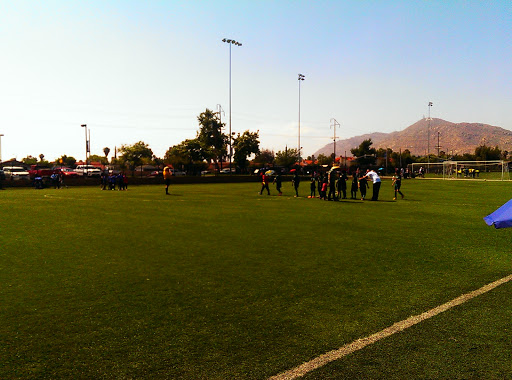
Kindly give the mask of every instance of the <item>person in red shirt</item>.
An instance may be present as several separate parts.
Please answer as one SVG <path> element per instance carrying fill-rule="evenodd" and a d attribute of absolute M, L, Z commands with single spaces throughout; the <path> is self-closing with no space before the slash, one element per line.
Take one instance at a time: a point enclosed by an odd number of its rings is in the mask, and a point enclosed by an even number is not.
<path fill-rule="evenodd" d="M 263 190 L 266 189 L 269 196 L 270 194 L 268 183 L 268 178 L 263 172 L 261 177 L 262 181 L 262 187 L 259 194 L 262 195 Z"/>

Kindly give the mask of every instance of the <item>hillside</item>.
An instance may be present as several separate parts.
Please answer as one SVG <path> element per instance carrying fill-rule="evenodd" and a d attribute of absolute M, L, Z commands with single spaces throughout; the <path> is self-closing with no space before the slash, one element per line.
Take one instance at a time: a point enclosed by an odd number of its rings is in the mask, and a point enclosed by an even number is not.
<path fill-rule="evenodd" d="M 440 119 L 434 118 L 430 121 L 430 153 L 437 154 L 438 134 L 440 150 L 452 154 L 474 153 L 475 148 L 480 145 L 497 146 L 501 149 L 512 152 L 512 131 L 506 130 L 500 127 L 479 123 L 454 123 Z M 354 137 L 336 142 L 336 156 L 346 155 L 351 156 L 350 149 L 358 146 L 364 139 L 372 138 L 374 148 L 390 148 L 394 151 L 409 149 L 413 155 L 425 155 L 427 151 L 428 120 L 422 119 L 399 132 L 385 133 L 378 132 Z M 329 155 L 333 153 L 333 142 L 314 152 L 315 157 L 321 154 Z"/>

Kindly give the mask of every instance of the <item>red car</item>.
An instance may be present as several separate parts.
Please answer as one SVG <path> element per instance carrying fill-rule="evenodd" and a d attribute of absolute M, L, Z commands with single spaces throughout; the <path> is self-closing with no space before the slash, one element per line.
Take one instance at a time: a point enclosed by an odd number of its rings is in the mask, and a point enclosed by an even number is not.
<path fill-rule="evenodd" d="M 61 172 L 63 177 L 69 177 L 67 178 L 77 177 L 80 175 L 72 169 L 70 168 L 64 167 L 62 168 L 58 168 L 57 170 Z"/>

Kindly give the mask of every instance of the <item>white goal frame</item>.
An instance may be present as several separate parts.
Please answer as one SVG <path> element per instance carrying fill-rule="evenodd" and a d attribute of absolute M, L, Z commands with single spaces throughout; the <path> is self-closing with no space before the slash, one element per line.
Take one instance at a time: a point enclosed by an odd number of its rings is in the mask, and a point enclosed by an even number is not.
<path fill-rule="evenodd" d="M 416 163 L 410 164 L 412 173 L 418 173 L 422 166 L 427 177 L 434 178 L 450 179 L 473 180 L 502 180 L 500 181 L 510 180 L 509 165 L 509 161 L 497 160 L 491 160 L 487 161 L 447 161 L 435 163 Z"/>

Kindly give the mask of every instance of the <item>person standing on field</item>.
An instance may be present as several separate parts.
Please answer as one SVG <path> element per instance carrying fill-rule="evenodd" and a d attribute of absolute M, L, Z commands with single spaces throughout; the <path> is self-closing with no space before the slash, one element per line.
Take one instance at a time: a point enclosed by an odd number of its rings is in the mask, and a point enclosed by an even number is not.
<path fill-rule="evenodd" d="M 310 179 L 310 194 L 309 198 L 315 198 L 316 196 L 316 180 L 314 175 L 312 175 Z"/>
<path fill-rule="evenodd" d="M 298 190 L 300 182 L 300 178 L 297 172 L 296 173 L 295 171 L 294 176 L 292 180 L 292 183 L 294 187 L 296 193 L 295 197 L 299 197 Z"/>
<path fill-rule="evenodd" d="M 328 184 L 329 188 L 328 199 L 329 201 L 333 200 L 333 201 L 337 200 L 336 197 L 336 172 L 334 171 L 330 171 L 328 174 Z"/>
<path fill-rule="evenodd" d="M 351 193 L 351 199 L 356 199 L 357 197 L 358 186 L 359 168 L 353 173 L 352 174 Z"/>
<path fill-rule="evenodd" d="M 172 173 L 171 169 L 167 166 L 166 166 L 163 171 L 163 174 L 166 186 L 165 190 L 167 196 L 169 193 L 169 188 L 171 181 Z"/>
<path fill-rule="evenodd" d="M 397 198 L 397 193 L 399 193 L 400 194 L 402 199 L 404 198 L 404 194 L 400 191 L 401 186 L 402 176 L 400 171 L 397 167 L 397 169 L 395 169 L 395 175 L 393 178 L 392 186 L 394 186 L 394 196 L 393 200 L 396 200 Z"/>
<path fill-rule="evenodd" d="M 372 199 L 370 200 L 374 201 L 378 201 L 379 192 L 381 184 L 381 180 L 378 174 L 373 170 L 367 169 L 366 175 L 363 177 L 372 180 L 373 186 L 372 191 L 373 189 Z"/>
<path fill-rule="evenodd" d="M 282 179 L 280 173 L 278 172 L 275 177 L 273 183 L 277 184 L 276 185 L 276 190 L 277 190 L 279 194 L 277 195 L 281 196 L 282 194 L 281 190 L 282 184 Z"/>
<path fill-rule="evenodd" d="M 338 179 L 336 183 L 338 200 L 339 199 L 346 199 L 346 192 L 347 186 L 346 182 L 348 178 L 347 178 L 345 170 L 343 170 Z"/>
<path fill-rule="evenodd" d="M 364 201 L 366 197 L 367 189 L 369 186 L 367 182 L 367 180 L 361 173 L 361 176 L 359 180 L 359 190 L 361 194 L 361 200 Z"/>
<path fill-rule="evenodd" d="M 264 189 L 266 189 L 269 196 L 270 194 L 268 183 L 268 177 L 264 174 L 266 173 L 262 173 L 261 177 L 262 183 L 262 187 L 259 193 L 261 196 L 262 194 Z"/>

